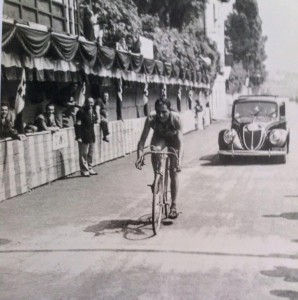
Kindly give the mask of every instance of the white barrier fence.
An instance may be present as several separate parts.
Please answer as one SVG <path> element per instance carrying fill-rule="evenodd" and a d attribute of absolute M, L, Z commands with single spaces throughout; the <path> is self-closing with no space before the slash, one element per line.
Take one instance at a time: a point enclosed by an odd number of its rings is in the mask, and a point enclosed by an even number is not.
<path fill-rule="evenodd" d="M 44 132 L 28 135 L 26 140 L 22 141 L 16 140 L 5 140 L 0 142 L 0 201 L 4 200 L 29 191 L 34 188 L 75 172 L 79 170 L 78 155 L 78 149 L 73 128 L 66 128 L 60 130 L 56 135 L 49 132 Z M 109 122 L 110 136 L 110 143 L 103 142 L 102 139 L 99 125 L 96 125 L 96 143 L 94 161 L 95 165 L 123 156 L 136 150 L 138 141 L 142 131 L 145 120 L 145 118 Z M 195 129 L 195 121 L 193 111 L 185 111 L 182 115 L 184 126 L 184 134 Z M 146 143 L 150 143 L 150 138 L 148 138 Z"/>

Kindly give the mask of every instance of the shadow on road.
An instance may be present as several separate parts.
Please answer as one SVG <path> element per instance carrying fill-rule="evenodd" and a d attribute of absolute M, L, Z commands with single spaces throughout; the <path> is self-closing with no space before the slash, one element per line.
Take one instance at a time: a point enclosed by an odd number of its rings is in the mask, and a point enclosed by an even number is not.
<path fill-rule="evenodd" d="M 225 161 L 224 162 L 220 161 L 218 154 L 210 154 L 212 155 L 207 155 L 200 157 L 200 160 L 205 161 L 209 161 L 200 165 L 205 167 L 212 166 L 227 166 L 232 165 L 232 166 L 259 165 L 269 165 L 279 163 L 279 162 L 272 159 L 270 159 L 266 157 L 226 157 Z"/>
<path fill-rule="evenodd" d="M 10 240 L 6 239 L 1 239 L 0 237 L 0 246 L 3 245 L 5 245 L 11 242 Z"/>
<path fill-rule="evenodd" d="M 95 236 L 102 236 L 110 234 L 119 233 L 123 233 L 124 238 L 131 240 L 142 240 L 147 239 L 153 236 L 152 227 L 150 217 L 151 219 L 151 215 L 145 215 L 135 220 L 130 219 L 114 220 L 104 220 L 94 225 L 88 226 L 83 232 L 91 232 L 95 234 Z"/>
<path fill-rule="evenodd" d="M 200 161 L 208 161 L 205 163 L 201 164 L 201 166 L 219 166 L 223 164 L 220 162 L 217 154 L 210 154 L 212 155 L 207 155 L 200 157 Z"/>
<path fill-rule="evenodd" d="M 298 300 L 298 292 L 289 290 L 274 290 L 269 292 L 271 293 L 269 294 L 273 294 L 272 295 L 284 298 L 288 298 L 290 300 Z"/>
<path fill-rule="evenodd" d="M 293 283 L 298 282 L 298 269 L 291 268 L 280 266 L 279 267 L 275 267 L 275 269 L 273 270 L 262 271 L 260 272 L 261 274 L 266 276 L 278 278 L 278 277 L 283 278 L 284 281 Z M 290 300 L 297 300 L 298 298 L 298 293 L 297 291 L 287 290 L 273 290 L 269 293 L 275 296 L 286 298 Z"/>
<path fill-rule="evenodd" d="M 77 178 L 81 177 L 79 178 L 84 178 L 81 174 L 77 174 L 73 173 L 75 174 L 70 174 L 61 178 L 58 179 L 61 180 L 65 180 Z"/>
<path fill-rule="evenodd" d="M 263 217 L 268 218 L 282 218 L 290 220 L 298 220 L 298 212 L 291 212 L 287 213 L 282 213 L 278 215 L 263 215 Z M 298 243 L 298 240 L 292 240 L 292 242 Z M 298 300 L 298 298 L 296 299 Z"/>
<path fill-rule="evenodd" d="M 298 220 L 298 212 L 291 212 L 287 213 L 282 213 L 278 215 L 263 215 L 263 217 L 268 218 L 284 218 L 290 220 Z"/>
<path fill-rule="evenodd" d="M 279 266 L 274 268 L 274 270 L 263 271 L 259 272 L 263 275 L 271 277 L 279 277 L 283 278 L 284 281 L 289 282 L 298 282 L 298 269 L 290 268 L 282 266 Z"/>

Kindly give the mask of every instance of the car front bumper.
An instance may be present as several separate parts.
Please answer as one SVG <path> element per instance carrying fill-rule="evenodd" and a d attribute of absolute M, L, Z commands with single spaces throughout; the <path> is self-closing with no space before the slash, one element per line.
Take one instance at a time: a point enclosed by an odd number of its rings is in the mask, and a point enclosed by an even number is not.
<path fill-rule="evenodd" d="M 218 153 L 219 155 L 232 156 L 232 157 L 237 156 L 255 156 L 268 157 L 279 156 L 283 156 L 287 154 L 287 151 L 283 149 L 279 150 L 219 150 Z"/>

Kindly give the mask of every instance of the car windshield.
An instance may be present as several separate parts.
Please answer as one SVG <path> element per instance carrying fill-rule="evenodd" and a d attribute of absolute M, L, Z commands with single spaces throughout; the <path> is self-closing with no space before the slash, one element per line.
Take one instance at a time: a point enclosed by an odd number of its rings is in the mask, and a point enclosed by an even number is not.
<path fill-rule="evenodd" d="M 242 102 L 235 104 L 234 111 L 234 117 L 238 122 L 243 123 L 255 121 L 263 122 L 267 122 L 276 119 L 278 115 L 277 104 L 273 102 L 272 102 L 250 101 L 252 102 Z"/>

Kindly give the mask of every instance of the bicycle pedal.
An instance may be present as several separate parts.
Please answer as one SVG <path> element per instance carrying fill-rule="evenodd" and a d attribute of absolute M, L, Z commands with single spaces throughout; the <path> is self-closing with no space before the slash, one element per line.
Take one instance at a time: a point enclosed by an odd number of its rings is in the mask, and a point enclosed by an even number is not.
<path fill-rule="evenodd" d="M 154 185 L 153 184 L 149 184 L 146 186 L 150 187 L 152 194 L 154 191 Z"/>

